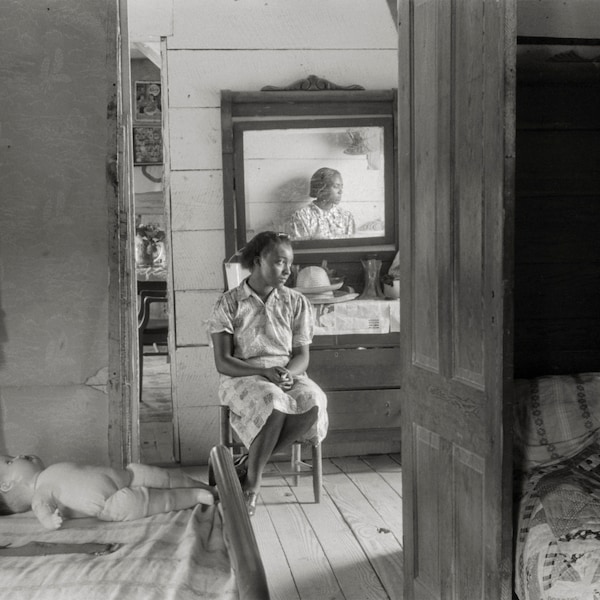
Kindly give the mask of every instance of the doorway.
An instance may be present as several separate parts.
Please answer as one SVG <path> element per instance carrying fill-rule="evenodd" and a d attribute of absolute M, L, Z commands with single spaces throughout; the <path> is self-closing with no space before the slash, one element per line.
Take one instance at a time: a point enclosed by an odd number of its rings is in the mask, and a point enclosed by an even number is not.
<path fill-rule="evenodd" d="M 141 25 L 130 20 L 136 16 L 133 12 L 128 19 L 132 141 L 132 192 L 135 221 L 135 236 L 134 240 L 136 305 L 138 316 L 138 331 L 132 338 L 138 340 L 138 357 L 137 372 L 139 392 L 139 455 L 142 463 L 149 464 L 171 465 L 179 462 L 177 438 L 173 415 L 168 287 L 170 265 L 168 243 L 168 220 L 164 180 L 162 64 L 159 40 L 144 39 Z"/>

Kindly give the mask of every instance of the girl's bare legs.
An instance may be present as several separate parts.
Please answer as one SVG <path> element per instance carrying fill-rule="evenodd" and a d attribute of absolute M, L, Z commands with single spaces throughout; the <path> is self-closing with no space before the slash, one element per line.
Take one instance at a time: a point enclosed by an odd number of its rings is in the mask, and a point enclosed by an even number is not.
<path fill-rule="evenodd" d="M 305 413 L 298 415 L 285 415 L 286 419 L 283 427 L 281 431 L 279 439 L 272 453 L 282 452 L 296 442 L 303 440 L 306 434 L 316 422 L 318 417 L 318 407 L 315 406 Z"/>
<path fill-rule="evenodd" d="M 248 451 L 247 474 L 244 486 L 244 492 L 258 492 L 262 482 L 263 471 L 272 454 L 284 450 L 295 442 L 302 439 L 316 421 L 318 413 L 318 408 L 314 407 L 307 412 L 297 415 L 290 415 L 274 410 L 259 433 L 255 438 Z"/>
<path fill-rule="evenodd" d="M 254 439 L 248 451 L 247 472 L 246 478 L 243 487 L 245 492 L 257 492 L 261 484 L 263 471 L 278 441 L 286 419 L 286 415 L 278 411 L 274 410 L 268 418 L 263 427 Z"/>

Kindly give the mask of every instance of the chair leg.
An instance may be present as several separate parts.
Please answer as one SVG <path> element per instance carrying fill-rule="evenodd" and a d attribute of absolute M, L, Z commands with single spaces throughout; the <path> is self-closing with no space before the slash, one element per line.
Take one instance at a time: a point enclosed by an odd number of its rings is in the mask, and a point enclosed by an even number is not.
<path fill-rule="evenodd" d="M 293 472 L 299 473 L 293 476 L 293 484 L 296 488 L 299 484 L 299 475 L 298 475 L 301 471 L 302 467 L 301 456 L 301 443 L 294 443 L 292 446 L 291 461 L 291 466 Z"/>
<path fill-rule="evenodd" d="M 313 485 L 315 503 L 320 503 L 321 498 L 322 480 L 322 448 L 320 442 L 312 446 L 312 463 Z"/>

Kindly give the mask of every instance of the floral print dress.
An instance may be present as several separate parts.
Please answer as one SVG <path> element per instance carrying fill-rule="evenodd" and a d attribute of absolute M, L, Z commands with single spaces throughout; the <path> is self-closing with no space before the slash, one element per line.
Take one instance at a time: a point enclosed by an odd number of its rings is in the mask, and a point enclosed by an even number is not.
<path fill-rule="evenodd" d="M 295 212 L 285 227 L 286 232 L 293 240 L 327 239 L 332 239 L 354 237 L 356 230 L 355 221 L 351 212 L 338 206 L 334 207 L 327 211 L 323 210 L 313 202 Z"/>
<path fill-rule="evenodd" d="M 233 335 L 234 357 L 260 367 L 286 366 L 291 358 L 292 348 L 312 343 L 313 328 L 312 309 L 309 301 L 300 293 L 287 287 L 275 288 L 264 302 L 244 281 L 237 287 L 224 293 L 217 302 L 208 323 L 208 334 L 226 332 Z M 263 377 L 257 375 L 234 377 L 220 374 L 219 398 L 221 403 L 229 407 L 231 425 L 248 449 L 274 409 L 286 414 L 302 414 L 318 406 L 318 420 L 306 436 L 306 441 L 320 442 L 325 438 L 328 426 L 327 397 L 318 385 L 304 373 L 295 377 L 293 387 L 286 391 Z"/>

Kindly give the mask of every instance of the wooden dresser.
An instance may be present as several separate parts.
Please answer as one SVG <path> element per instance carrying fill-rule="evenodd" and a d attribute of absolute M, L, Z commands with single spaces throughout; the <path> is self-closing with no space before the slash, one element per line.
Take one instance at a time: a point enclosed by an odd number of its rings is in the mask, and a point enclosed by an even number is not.
<path fill-rule="evenodd" d="M 323 445 L 324 456 L 370 454 L 400 452 L 400 359 L 399 332 L 382 334 L 323 335 L 315 337 L 311 350 L 311 357 L 308 373 L 326 392 L 328 397 L 329 433 Z"/>

